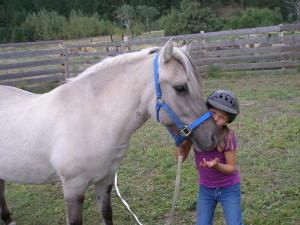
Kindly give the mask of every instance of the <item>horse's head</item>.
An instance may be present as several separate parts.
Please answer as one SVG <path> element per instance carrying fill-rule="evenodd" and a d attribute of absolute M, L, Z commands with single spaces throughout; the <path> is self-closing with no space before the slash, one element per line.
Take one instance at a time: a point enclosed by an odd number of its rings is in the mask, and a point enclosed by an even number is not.
<path fill-rule="evenodd" d="M 172 132 L 177 135 L 181 132 L 175 119 L 179 119 L 179 123 L 188 126 L 192 124 L 208 111 L 207 107 L 201 93 L 201 79 L 186 52 L 178 48 L 173 48 L 173 41 L 171 40 L 159 51 L 159 55 L 156 56 L 156 63 L 154 63 L 154 71 L 157 71 L 156 91 L 156 94 L 163 96 L 157 98 L 156 112 L 150 114 L 155 115 L 157 119 Z M 189 128 L 183 132 L 187 134 L 186 139 L 193 142 L 194 148 L 201 151 L 211 150 L 212 148 L 216 146 L 218 129 L 211 116 L 199 125 L 195 127 L 189 135 Z M 172 120 L 167 108 L 169 108 L 176 116 Z M 168 106 L 160 107 L 162 102 Z M 160 86 L 160 91 L 157 90 Z"/>

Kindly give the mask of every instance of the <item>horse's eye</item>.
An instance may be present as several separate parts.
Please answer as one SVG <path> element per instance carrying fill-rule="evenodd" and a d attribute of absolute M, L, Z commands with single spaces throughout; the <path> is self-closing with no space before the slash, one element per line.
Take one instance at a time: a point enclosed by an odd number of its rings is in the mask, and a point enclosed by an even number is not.
<path fill-rule="evenodd" d="M 185 86 L 180 85 L 178 86 L 173 87 L 175 88 L 176 92 L 181 93 L 185 92 L 186 90 Z"/>

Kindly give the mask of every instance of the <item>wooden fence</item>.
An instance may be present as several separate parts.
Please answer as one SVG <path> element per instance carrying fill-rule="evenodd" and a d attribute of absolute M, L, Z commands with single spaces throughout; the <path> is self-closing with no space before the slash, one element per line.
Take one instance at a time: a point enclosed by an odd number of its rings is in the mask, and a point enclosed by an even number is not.
<path fill-rule="evenodd" d="M 61 81 L 65 79 L 64 72 L 65 71 L 64 66 L 64 49 L 61 40 L 57 41 L 32 42 L 26 43 L 4 44 L 0 44 L 0 84 L 23 87 L 25 87 L 37 84 Z"/>
<path fill-rule="evenodd" d="M 25 85 L 29 85 L 46 81 L 61 81 L 69 77 L 75 76 L 89 67 L 93 64 L 97 63 L 107 57 L 135 51 L 151 46 L 160 46 L 166 43 L 169 39 L 173 38 L 176 44 L 180 46 L 192 40 L 193 40 L 189 53 L 197 69 L 202 75 L 206 74 L 210 75 L 216 72 L 229 73 L 262 73 L 264 74 L 277 72 L 284 73 L 299 71 L 300 59 L 300 24 L 285 25 L 256 28 L 225 31 L 174 36 L 137 40 L 125 40 L 124 42 L 116 43 L 83 44 L 73 45 L 63 45 L 63 41 L 58 41 L 27 43 L 0 45 L 0 83 L 16 86 Z M 32 50 L 37 45 L 38 49 Z M 40 49 L 42 45 L 46 49 Z M 22 49 L 17 52 L 17 48 Z M 21 57 L 24 61 L 20 62 Z"/>

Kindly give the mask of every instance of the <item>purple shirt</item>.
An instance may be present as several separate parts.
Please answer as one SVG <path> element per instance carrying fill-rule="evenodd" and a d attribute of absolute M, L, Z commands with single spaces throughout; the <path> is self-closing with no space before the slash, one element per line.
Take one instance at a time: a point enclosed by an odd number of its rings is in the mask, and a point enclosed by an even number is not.
<path fill-rule="evenodd" d="M 231 151 L 237 149 L 236 136 L 232 133 L 231 132 L 232 144 L 233 148 L 229 147 L 225 149 L 224 150 L 224 151 L 220 153 L 216 148 L 210 151 L 202 152 L 195 150 L 194 149 L 195 154 L 195 158 L 196 166 L 198 170 L 199 174 L 199 184 L 200 184 L 209 188 L 215 188 L 220 187 L 222 188 L 234 185 L 235 184 L 240 183 L 240 179 L 237 167 L 234 174 L 230 175 L 222 173 L 216 169 L 214 168 L 207 168 L 200 167 L 200 162 L 203 162 L 203 158 L 204 158 L 208 161 L 212 160 L 217 157 L 220 159 L 220 163 L 221 163 L 225 164 L 226 162 L 224 152 Z M 227 143 L 225 140 L 225 147 Z"/>

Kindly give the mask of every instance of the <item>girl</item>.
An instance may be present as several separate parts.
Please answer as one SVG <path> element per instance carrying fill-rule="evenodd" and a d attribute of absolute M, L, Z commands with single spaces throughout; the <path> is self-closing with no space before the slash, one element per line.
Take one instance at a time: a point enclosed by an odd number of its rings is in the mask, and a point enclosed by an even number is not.
<path fill-rule="evenodd" d="M 207 97 L 207 101 L 208 109 L 212 112 L 212 116 L 220 130 L 220 137 L 216 148 L 210 151 L 202 152 L 195 150 L 195 160 L 199 175 L 199 181 L 200 185 L 197 203 L 197 214 L 196 225 L 207 225 L 212 224 L 215 210 L 217 203 L 220 202 L 226 218 L 226 223 L 229 225 L 238 225 L 242 224 L 241 206 L 240 179 L 236 165 L 236 151 L 237 147 L 236 138 L 234 134 L 227 125 L 233 121 L 239 113 L 239 104 L 238 100 L 232 92 L 223 90 L 217 90 Z"/>

